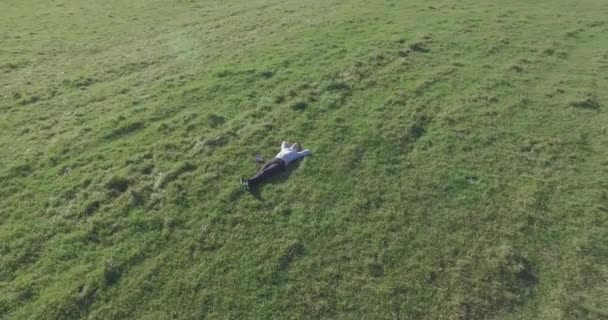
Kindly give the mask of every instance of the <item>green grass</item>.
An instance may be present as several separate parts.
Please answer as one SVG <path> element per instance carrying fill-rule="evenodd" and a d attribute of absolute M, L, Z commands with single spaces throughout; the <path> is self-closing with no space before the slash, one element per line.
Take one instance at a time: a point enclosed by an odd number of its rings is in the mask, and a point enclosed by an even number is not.
<path fill-rule="evenodd" d="M 311 319 L 608 319 L 608 2 L 601 0 L 441 0 L 318 0 L 248 1 L 191 0 L 79 1 L 3 0 L 0 9 L 0 319 Z M 253 159 L 258 152 L 272 158 L 283 140 L 298 142 L 314 153 L 252 195 L 238 188 L 237 178 L 253 174 L 258 168 Z"/>

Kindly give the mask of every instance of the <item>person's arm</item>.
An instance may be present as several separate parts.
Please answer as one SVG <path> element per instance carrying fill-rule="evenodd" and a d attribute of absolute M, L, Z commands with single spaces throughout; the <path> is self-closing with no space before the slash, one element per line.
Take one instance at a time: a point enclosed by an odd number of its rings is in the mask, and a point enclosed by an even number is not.
<path fill-rule="evenodd" d="M 311 155 L 311 151 L 307 149 L 304 150 L 299 152 L 298 153 L 299 157 L 303 157 L 309 155 Z"/>

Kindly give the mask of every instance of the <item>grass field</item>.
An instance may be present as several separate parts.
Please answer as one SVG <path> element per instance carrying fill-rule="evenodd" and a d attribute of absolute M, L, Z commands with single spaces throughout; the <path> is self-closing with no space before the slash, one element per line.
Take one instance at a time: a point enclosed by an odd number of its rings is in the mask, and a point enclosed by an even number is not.
<path fill-rule="evenodd" d="M 105 0 L 1 0 L 0 11 L 0 319 L 608 319 L 608 2 L 604 0 L 347 0 Z M 260 167 L 252 159 L 259 153 L 271 159 L 283 140 L 299 142 L 314 153 L 252 195 L 238 187 L 238 177 L 251 175 Z"/>

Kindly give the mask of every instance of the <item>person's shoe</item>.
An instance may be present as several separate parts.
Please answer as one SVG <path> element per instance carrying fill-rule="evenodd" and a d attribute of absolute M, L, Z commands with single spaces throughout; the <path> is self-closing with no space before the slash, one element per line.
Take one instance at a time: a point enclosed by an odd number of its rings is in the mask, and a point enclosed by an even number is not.
<path fill-rule="evenodd" d="M 249 190 L 249 185 L 248 181 L 243 179 L 244 178 L 240 178 L 240 182 L 241 186 L 242 187 L 246 190 Z"/>

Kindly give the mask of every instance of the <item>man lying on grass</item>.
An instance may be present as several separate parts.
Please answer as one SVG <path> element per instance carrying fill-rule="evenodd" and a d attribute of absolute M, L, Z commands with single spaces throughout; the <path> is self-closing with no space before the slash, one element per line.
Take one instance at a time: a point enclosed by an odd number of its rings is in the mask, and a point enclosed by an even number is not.
<path fill-rule="evenodd" d="M 300 146 L 296 143 L 292 145 L 284 141 L 281 143 L 281 150 L 274 159 L 266 163 L 258 173 L 252 178 L 245 180 L 241 178 L 240 181 L 242 186 L 248 190 L 256 187 L 264 180 L 285 170 L 288 164 L 299 159 L 311 154 L 310 150 L 307 149 L 300 152 Z"/>

